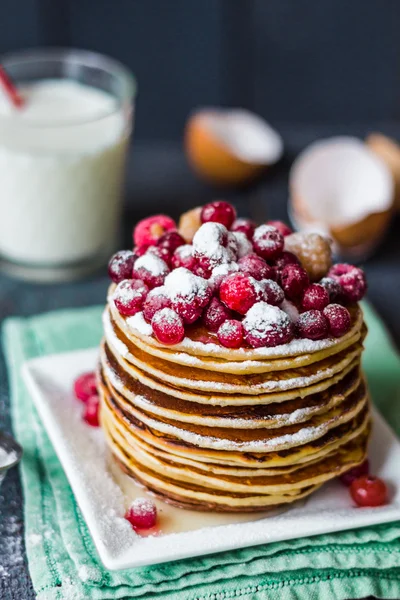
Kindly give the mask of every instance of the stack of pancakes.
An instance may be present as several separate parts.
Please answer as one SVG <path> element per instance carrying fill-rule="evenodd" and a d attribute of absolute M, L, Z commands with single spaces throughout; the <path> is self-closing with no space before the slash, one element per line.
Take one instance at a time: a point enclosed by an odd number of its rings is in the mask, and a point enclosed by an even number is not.
<path fill-rule="evenodd" d="M 273 348 L 250 348 L 230 349 L 222 347 L 215 336 L 196 324 L 188 330 L 184 341 L 172 347 L 164 346 L 148 333 L 140 314 L 131 319 L 120 316 L 111 298 L 104 313 L 104 334 L 100 363 L 101 421 L 110 449 L 122 469 L 161 499 L 184 508 L 218 511 L 255 511 L 286 504 L 307 496 L 325 482 L 359 464 L 365 459 L 370 427 L 368 394 L 360 363 L 362 345 L 366 330 L 359 306 L 351 309 L 352 327 L 346 336 L 318 341 L 298 340 Z"/>

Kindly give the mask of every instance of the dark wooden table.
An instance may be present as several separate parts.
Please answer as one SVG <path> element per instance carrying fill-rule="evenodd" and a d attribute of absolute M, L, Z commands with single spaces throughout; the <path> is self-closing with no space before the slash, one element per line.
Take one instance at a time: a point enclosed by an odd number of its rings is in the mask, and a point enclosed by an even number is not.
<path fill-rule="evenodd" d="M 240 214 L 262 220 L 268 218 L 286 218 L 287 176 L 291 161 L 298 151 L 313 140 L 325 136 L 352 131 L 356 135 L 364 135 L 370 128 L 361 126 L 336 129 L 327 126 L 316 128 L 298 127 L 282 128 L 287 148 L 287 156 L 282 163 L 264 178 L 246 189 L 224 191 L 213 189 L 196 180 L 187 165 L 181 148 L 174 144 L 143 145 L 137 144 L 130 157 L 128 173 L 126 210 L 123 230 L 124 247 L 129 247 L 132 227 L 135 221 L 155 211 L 170 214 L 176 217 L 190 207 L 221 197 L 230 199 L 235 203 Z M 0 490 L 0 600 L 30 600 L 35 597 L 28 572 L 23 537 L 23 500 L 18 471 L 14 471 L 8 474 Z M 12 315 L 30 315 L 60 308 L 85 306 L 104 302 L 108 281 L 104 270 L 85 280 L 66 284 L 50 285 L 29 284 L 0 275 L 0 320 Z M 369 284 L 369 298 L 383 318 L 396 343 L 400 348 L 400 320 L 399 316 L 400 282 L 400 217 L 394 220 L 389 236 L 374 256 L 365 263 Z M 11 430 L 9 411 L 9 392 L 4 357 L 0 356 L 0 429 Z M 400 133 L 400 128 L 388 124 L 376 128 L 389 133 Z"/>

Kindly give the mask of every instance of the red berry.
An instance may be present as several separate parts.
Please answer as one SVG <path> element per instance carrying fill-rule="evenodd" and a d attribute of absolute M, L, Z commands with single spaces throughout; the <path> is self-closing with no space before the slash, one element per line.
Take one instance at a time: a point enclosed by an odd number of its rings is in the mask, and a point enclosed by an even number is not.
<path fill-rule="evenodd" d="M 180 316 L 173 310 L 169 308 L 163 308 L 155 313 L 151 321 L 153 332 L 158 341 L 164 344 L 173 345 L 181 342 L 185 335 L 185 332 L 183 322 Z"/>
<path fill-rule="evenodd" d="M 309 278 L 304 268 L 297 264 L 287 264 L 282 270 L 280 279 L 281 281 L 281 285 L 286 295 L 290 299 L 295 300 L 302 296 L 305 289 L 309 284 Z"/>
<path fill-rule="evenodd" d="M 320 285 L 324 287 L 327 291 L 329 296 L 330 302 L 331 302 L 339 298 L 342 293 L 342 289 L 340 284 L 338 280 L 331 277 L 323 277 L 319 282 Z"/>
<path fill-rule="evenodd" d="M 157 242 L 157 246 L 168 250 L 171 255 L 177 248 L 186 244 L 186 242 L 182 236 L 176 231 L 172 230 L 165 233 L 159 238 Z"/>
<path fill-rule="evenodd" d="M 360 268 L 347 264 L 343 263 L 334 265 L 328 272 L 328 276 L 337 279 L 341 286 L 342 291 L 347 301 L 352 302 L 358 302 L 363 298 L 367 290 L 367 284 L 364 272 Z"/>
<path fill-rule="evenodd" d="M 269 225 L 262 225 L 257 227 L 253 236 L 253 245 L 255 252 L 267 260 L 275 260 L 282 254 L 284 246 L 284 239 L 281 233 L 276 228 Z"/>
<path fill-rule="evenodd" d="M 305 289 L 302 300 L 302 305 L 303 309 L 308 310 L 323 310 L 329 303 L 329 296 L 327 290 L 322 286 L 318 284 L 311 284 Z"/>
<path fill-rule="evenodd" d="M 274 227 L 285 237 L 293 233 L 292 229 L 286 224 L 284 222 L 277 220 L 269 220 L 271 221 L 267 221 L 267 225 L 273 226 Z"/>
<path fill-rule="evenodd" d="M 237 218 L 233 223 L 230 229 L 233 232 L 241 232 L 245 234 L 247 238 L 251 241 L 256 227 L 256 225 L 252 220 L 243 218 Z"/>
<path fill-rule="evenodd" d="M 135 256 L 133 252 L 129 250 L 123 250 L 114 254 L 111 258 L 108 264 L 108 272 L 109 276 L 114 283 L 118 283 L 123 280 L 131 278 L 132 270 L 135 258 Z"/>
<path fill-rule="evenodd" d="M 256 281 L 248 275 L 238 272 L 227 276 L 222 282 L 219 289 L 220 300 L 229 308 L 241 314 L 246 314 L 247 312 L 260 297 L 260 295 L 255 286 Z"/>
<path fill-rule="evenodd" d="M 133 250 L 135 257 L 135 259 L 143 255 L 147 252 L 150 247 L 155 247 L 153 246 L 135 246 Z"/>
<path fill-rule="evenodd" d="M 212 270 L 210 279 L 209 280 L 209 284 L 214 292 L 218 291 L 221 284 L 224 279 L 230 274 L 239 270 L 237 263 L 233 262 L 231 263 L 224 263 L 221 265 L 219 265 Z"/>
<path fill-rule="evenodd" d="M 244 329 L 246 341 L 254 348 L 261 347 L 272 347 L 287 343 L 293 338 L 293 325 L 291 320 L 287 314 L 277 307 L 263 302 L 257 302 L 248 312 L 242 323 Z"/>
<path fill-rule="evenodd" d="M 369 475 L 369 460 L 365 459 L 361 464 L 357 466 L 350 469 L 341 475 L 339 479 L 345 486 L 349 487 L 354 480 L 364 475 Z"/>
<path fill-rule="evenodd" d="M 167 265 L 168 266 L 170 266 L 171 260 L 171 254 L 167 248 L 158 246 L 151 246 L 149 247 L 148 247 L 145 254 L 151 254 L 159 258 L 164 261 Z"/>
<path fill-rule="evenodd" d="M 323 311 L 323 313 L 326 318 L 327 319 L 330 333 L 335 337 L 340 337 L 346 334 L 350 330 L 351 326 L 351 317 L 349 311 L 345 307 L 338 304 L 329 304 Z"/>
<path fill-rule="evenodd" d="M 157 510 L 155 504 L 150 500 L 146 498 L 136 498 L 125 515 L 125 519 L 127 519 L 135 529 L 149 529 L 155 526 L 157 518 Z"/>
<path fill-rule="evenodd" d="M 179 246 L 174 252 L 171 258 L 171 267 L 176 268 L 183 267 L 188 269 L 193 272 L 193 269 L 198 265 L 198 261 L 193 255 L 193 249 L 192 245 L 186 244 L 185 245 Z"/>
<path fill-rule="evenodd" d="M 387 487 L 384 481 L 376 477 L 369 475 L 365 475 L 354 480 L 350 486 L 350 493 L 354 501 L 358 506 L 363 507 L 367 506 L 372 507 L 380 506 L 386 504 L 388 500 L 388 492 Z"/>
<path fill-rule="evenodd" d="M 245 256 L 238 261 L 239 269 L 242 272 L 247 274 L 251 276 L 257 280 L 268 279 L 272 279 L 274 274 L 272 268 L 266 263 L 264 259 L 255 254 L 250 254 Z"/>
<path fill-rule="evenodd" d="M 166 276 L 170 272 L 167 263 L 153 253 L 147 253 L 135 261 L 132 273 L 132 277 L 142 280 L 150 289 L 162 285 Z"/>
<path fill-rule="evenodd" d="M 297 331 L 300 337 L 315 340 L 319 340 L 327 337 L 328 333 L 328 324 L 327 320 L 321 312 L 317 310 L 309 310 L 299 315 L 296 325 Z"/>
<path fill-rule="evenodd" d="M 231 226 L 236 217 L 236 212 L 233 206 L 225 201 L 215 201 L 203 206 L 200 217 L 202 223 L 211 222 L 215 222 L 223 224 L 229 230 Z"/>
<path fill-rule="evenodd" d="M 117 309 L 122 315 L 126 316 L 133 315 L 140 311 L 141 311 L 143 304 L 148 292 L 148 287 L 142 280 L 124 280 L 118 284 L 114 292 L 113 297 L 114 302 Z"/>
<path fill-rule="evenodd" d="M 142 246 L 148 247 L 148 246 L 156 244 L 157 240 L 167 231 L 172 230 L 176 230 L 177 228 L 176 224 L 173 219 L 165 215 L 159 214 L 147 218 L 140 221 L 136 226 L 133 233 L 134 244 L 139 247 Z"/>
<path fill-rule="evenodd" d="M 268 303 L 276 306 L 281 304 L 285 298 L 284 293 L 281 287 L 274 281 L 270 279 L 266 279 L 259 282 L 263 289 L 263 299 Z"/>
<path fill-rule="evenodd" d="M 230 348 L 238 348 L 242 345 L 243 341 L 243 327 L 241 322 L 233 319 L 229 319 L 220 325 L 217 333 L 218 339 L 223 346 Z"/>
<path fill-rule="evenodd" d="M 87 402 L 92 395 L 97 394 L 96 376 L 94 372 L 88 372 L 84 373 L 77 378 L 74 383 L 74 393 L 77 399 L 83 402 Z"/>
<path fill-rule="evenodd" d="M 90 396 L 86 403 L 83 415 L 83 420 L 91 426 L 95 427 L 99 427 L 99 410 L 100 402 L 99 397 L 96 393 L 95 395 Z"/>
<path fill-rule="evenodd" d="M 166 290 L 164 286 L 153 289 L 149 292 L 143 304 L 143 316 L 147 322 L 151 322 L 153 317 L 156 312 L 164 308 L 171 308 L 171 300 L 168 298 Z"/>
<path fill-rule="evenodd" d="M 190 324 L 196 321 L 201 315 L 203 309 L 207 306 L 211 299 L 212 292 L 206 280 L 195 275 L 185 268 L 178 268 L 171 272 L 167 277 L 165 281 L 165 285 L 168 295 L 171 299 L 171 305 L 173 310 L 178 313 L 186 324 Z"/>
<path fill-rule="evenodd" d="M 219 327 L 227 320 L 232 318 L 232 313 L 217 297 L 213 297 L 210 303 L 206 308 L 203 313 L 202 317 L 202 321 L 205 327 L 210 331 L 214 332 L 218 331 Z"/>
<path fill-rule="evenodd" d="M 221 264 L 231 262 L 237 259 L 237 254 L 238 246 L 234 234 L 228 232 L 226 228 L 223 224 L 214 222 L 207 222 L 200 227 L 195 234 L 193 240 L 193 255 L 199 259 L 200 264 L 209 270 Z"/>
<path fill-rule="evenodd" d="M 249 255 L 253 253 L 253 247 L 251 243 L 243 232 L 230 232 L 230 240 L 232 251 L 236 256 L 236 258 L 242 258 Z M 233 246 L 234 241 L 236 243 L 236 247 Z"/>

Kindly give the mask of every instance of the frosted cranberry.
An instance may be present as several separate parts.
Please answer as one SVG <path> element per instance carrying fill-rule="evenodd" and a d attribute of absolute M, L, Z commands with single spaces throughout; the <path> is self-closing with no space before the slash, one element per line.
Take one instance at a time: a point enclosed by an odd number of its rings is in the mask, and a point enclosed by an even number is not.
<path fill-rule="evenodd" d="M 242 345 L 243 341 L 243 337 L 244 333 L 242 324 L 240 321 L 232 319 L 227 319 L 219 328 L 217 334 L 219 342 L 224 346 L 230 348 L 238 348 Z"/>
<path fill-rule="evenodd" d="M 113 297 L 114 303 L 118 311 L 125 316 L 133 315 L 140 311 L 141 311 L 143 304 L 148 292 L 148 286 L 143 281 L 135 279 L 137 280 L 125 280 L 119 283 L 114 292 Z"/>
<path fill-rule="evenodd" d="M 273 279 L 273 269 L 260 257 L 256 254 L 250 254 L 245 256 L 238 261 L 239 269 L 242 272 L 247 274 L 251 276 L 257 280 L 268 279 Z"/>
<path fill-rule="evenodd" d="M 186 244 L 186 242 L 182 236 L 176 231 L 172 230 L 173 231 L 168 231 L 160 237 L 157 243 L 157 246 L 168 250 L 171 255 L 177 248 Z"/>
<path fill-rule="evenodd" d="M 269 304 L 276 306 L 281 304 L 285 298 L 284 293 L 281 287 L 274 281 L 269 279 L 266 279 L 259 282 L 263 289 L 263 300 Z"/>
<path fill-rule="evenodd" d="M 345 486 L 349 487 L 354 480 L 364 475 L 369 475 L 369 460 L 365 459 L 361 464 L 357 466 L 350 469 L 341 475 L 339 479 Z"/>
<path fill-rule="evenodd" d="M 247 238 L 251 241 L 256 227 L 256 225 L 252 220 L 243 218 L 237 218 L 233 223 L 230 229 L 233 232 L 241 232 L 245 234 Z"/>
<path fill-rule="evenodd" d="M 166 276 L 170 272 L 166 262 L 154 254 L 150 253 L 147 253 L 136 260 L 132 272 L 132 277 L 142 280 L 149 288 L 157 287 L 162 285 Z"/>
<path fill-rule="evenodd" d="M 212 273 L 213 268 L 212 267 L 209 261 L 205 258 L 203 259 L 197 259 L 197 260 L 194 266 L 190 270 L 196 275 L 205 279 L 209 279 Z"/>
<path fill-rule="evenodd" d="M 363 298 L 367 290 L 367 284 L 364 272 L 359 268 L 348 264 L 342 263 L 332 266 L 328 273 L 328 276 L 337 279 L 340 283 L 343 294 L 347 301 L 352 302 L 358 302 Z"/>
<path fill-rule="evenodd" d="M 273 227 L 269 225 L 262 225 L 257 227 L 253 236 L 253 246 L 256 253 L 267 260 L 275 260 L 282 254 L 284 246 L 284 239 L 281 233 Z"/>
<path fill-rule="evenodd" d="M 269 220 L 271 221 L 267 221 L 267 225 L 273 226 L 274 227 L 285 237 L 293 233 L 292 229 L 285 223 L 281 221 L 277 220 Z"/>
<path fill-rule="evenodd" d="M 200 217 L 202 223 L 211 222 L 215 222 L 223 224 L 229 230 L 231 226 L 236 217 L 236 212 L 233 206 L 227 202 L 223 201 L 215 201 L 203 206 Z"/>
<path fill-rule="evenodd" d="M 195 267 L 199 261 L 193 256 L 193 248 L 190 244 L 186 244 L 177 248 L 174 252 L 171 258 L 171 266 L 174 268 L 184 267 L 192 271 Z"/>
<path fill-rule="evenodd" d="M 212 332 L 216 332 L 222 324 L 227 320 L 232 318 L 232 313 L 217 297 L 213 297 L 210 303 L 206 308 L 203 313 L 202 317 L 202 321 L 205 327 Z"/>
<path fill-rule="evenodd" d="M 133 250 L 134 256 L 135 254 L 135 259 L 143 255 L 148 251 L 149 247 L 150 246 L 135 246 Z"/>
<path fill-rule="evenodd" d="M 149 292 L 143 304 L 143 316 L 147 322 L 151 322 L 153 317 L 156 312 L 164 308 L 171 308 L 171 301 L 168 297 L 164 286 L 153 289 Z"/>
<path fill-rule="evenodd" d="M 272 268 L 274 272 L 274 279 L 279 282 L 283 268 L 289 264 L 300 264 L 300 263 L 296 255 L 288 251 L 284 251 L 280 257 L 275 261 Z"/>
<path fill-rule="evenodd" d="M 351 326 L 351 317 L 349 311 L 345 307 L 338 304 L 329 304 L 323 311 L 323 313 L 328 322 L 329 330 L 331 334 L 335 337 L 340 337 L 346 334 L 350 330 Z"/>
<path fill-rule="evenodd" d="M 95 394 L 90 396 L 85 404 L 85 408 L 83 414 L 83 420 L 91 426 L 95 427 L 99 427 L 99 410 L 100 404 L 99 395 Z"/>
<path fill-rule="evenodd" d="M 155 246 L 151 246 L 147 249 L 146 254 L 151 254 L 159 258 L 164 261 L 167 265 L 168 266 L 170 266 L 171 260 L 171 254 L 168 249 L 164 247 Z"/>
<path fill-rule="evenodd" d="M 318 284 L 311 284 L 305 289 L 302 300 L 302 305 L 303 309 L 308 310 L 323 310 L 329 303 L 329 296 L 327 290 L 322 286 Z"/>
<path fill-rule="evenodd" d="M 299 315 L 296 325 L 297 331 L 300 337 L 315 340 L 319 340 L 327 337 L 328 333 L 328 324 L 327 320 L 321 312 L 317 310 L 309 310 Z"/>
<path fill-rule="evenodd" d="M 239 270 L 237 263 L 234 262 L 230 263 L 225 263 L 216 267 L 212 271 L 211 276 L 209 280 L 209 284 L 213 291 L 213 292 L 217 292 L 223 280 L 230 274 L 234 272 L 238 272 Z"/>
<path fill-rule="evenodd" d="M 338 280 L 331 277 L 323 277 L 319 282 L 320 285 L 324 287 L 327 291 L 329 296 L 330 302 L 335 300 L 341 296 L 342 290 L 341 286 Z"/>
<path fill-rule="evenodd" d="M 179 314 L 185 323 L 190 324 L 197 320 L 201 316 L 202 310 L 210 303 L 212 292 L 206 280 L 195 275 L 186 268 L 178 268 L 171 272 L 165 280 L 165 284 L 168 294 L 172 301 L 172 309 Z"/>
<path fill-rule="evenodd" d="M 293 338 L 293 323 L 287 314 L 279 308 L 262 301 L 253 305 L 246 315 L 242 323 L 244 329 L 246 341 L 254 348 L 261 347 L 272 347 L 287 343 Z"/>
<path fill-rule="evenodd" d="M 125 279 L 130 279 L 135 258 L 135 256 L 133 252 L 129 250 L 123 250 L 114 254 L 111 258 L 108 264 L 108 274 L 110 278 L 114 283 L 118 283 Z"/>
<path fill-rule="evenodd" d="M 172 230 L 176 230 L 177 226 L 174 220 L 165 215 L 159 214 L 147 218 L 140 221 L 139 222 L 134 229 L 133 236 L 135 246 L 143 246 L 147 247 L 151 245 L 155 245 L 159 238 L 167 231 Z"/>
<path fill-rule="evenodd" d="M 309 278 L 304 268 L 296 264 L 289 264 L 282 269 L 280 280 L 283 290 L 288 298 L 294 300 L 302 296 L 305 289 L 309 284 Z"/>
<path fill-rule="evenodd" d="M 155 526 L 157 519 L 157 510 L 155 504 L 150 499 L 144 498 L 136 498 L 128 510 L 125 515 L 125 519 L 130 522 L 134 529 L 149 529 Z"/>
<path fill-rule="evenodd" d="M 83 402 L 87 402 L 90 396 L 97 393 L 96 377 L 94 372 L 88 372 L 84 373 L 77 378 L 74 383 L 74 393 L 77 399 Z"/>
<path fill-rule="evenodd" d="M 227 276 L 222 282 L 219 289 L 220 300 L 229 308 L 244 315 L 259 298 L 255 285 L 255 281 L 253 278 L 246 274 L 238 272 Z"/>
<path fill-rule="evenodd" d="M 171 345 L 177 344 L 184 338 L 185 332 L 183 322 L 180 316 L 173 310 L 169 308 L 163 308 L 155 313 L 151 321 L 153 332 L 158 341 L 164 344 Z"/>
<path fill-rule="evenodd" d="M 202 315 L 203 309 L 190 301 L 180 298 L 172 302 L 172 307 L 182 319 L 184 323 L 190 325 L 199 320 Z"/>

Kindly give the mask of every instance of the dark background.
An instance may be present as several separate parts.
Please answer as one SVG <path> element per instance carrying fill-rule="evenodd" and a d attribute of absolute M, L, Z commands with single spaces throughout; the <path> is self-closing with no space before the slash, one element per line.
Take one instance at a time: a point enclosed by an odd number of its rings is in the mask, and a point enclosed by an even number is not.
<path fill-rule="evenodd" d="M 391 0 L 0 0 L 0 53 L 35 46 L 70 46 L 103 52 L 126 63 L 136 75 L 139 89 L 134 140 L 128 166 L 124 226 L 124 246 L 129 246 L 132 227 L 136 220 L 156 210 L 178 216 L 183 210 L 218 197 L 225 197 L 235 202 L 240 214 L 262 220 L 268 218 L 286 218 L 288 170 L 295 155 L 313 140 L 331 135 L 352 134 L 363 137 L 370 131 L 379 130 L 400 140 L 400 1 Z M 259 113 L 278 129 L 284 138 L 286 153 L 282 162 L 266 176 L 246 189 L 217 190 L 197 180 L 187 165 L 182 148 L 182 133 L 187 116 L 194 108 L 205 105 L 241 106 Z M 58 308 L 103 303 L 108 282 L 104 270 L 84 281 L 54 286 L 23 283 L 0 275 L 0 320 L 12 315 L 29 315 Z M 26 600 L 34 598 L 26 565 L 23 538 L 22 500 L 18 474 L 15 470 L 7 478 L 0 490 L 0 600 Z M 396 343 L 400 346 L 400 251 L 399 220 L 397 216 L 387 238 L 375 255 L 365 262 L 369 285 L 369 298 L 382 316 Z M 0 358 L 0 428 L 10 429 L 8 384 L 4 360 Z"/>

